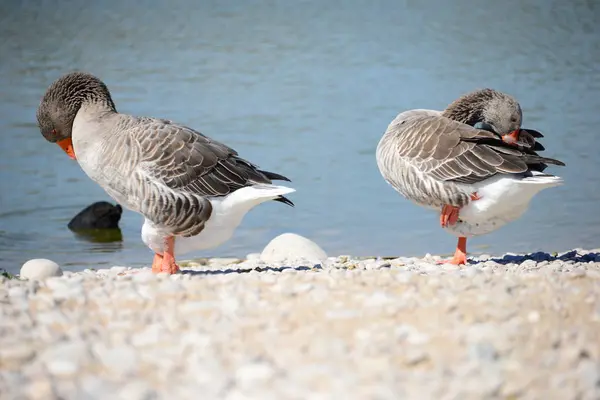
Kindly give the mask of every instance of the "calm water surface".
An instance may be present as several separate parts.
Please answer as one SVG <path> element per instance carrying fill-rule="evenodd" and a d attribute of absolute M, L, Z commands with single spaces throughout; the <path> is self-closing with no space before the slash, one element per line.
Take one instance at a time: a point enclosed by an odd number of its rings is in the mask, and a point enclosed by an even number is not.
<path fill-rule="evenodd" d="M 153 256 L 140 239 L 141 216 L 125 211 L 121 223 L 123 242 L 98 244 L 77 237 L 65 227 L 72 216 L 92 202 L 110 199 L 59 148 L 44 141 L 35 124 L 35 110 L 48 84 L 67 71 L 83 68 L 106 81 L 121 112 L 170 118 L 188 125 L 228 144 L 265 169 L 281 173 L 293 179 L 295 210 L 278 203 L 260 205 L 248 215 L 232 240 L 219 248 L 190 256 L 239 256 L 258 251 L 275 235 L 291 230 L 314 239 L 332 255 L 416 255 L 451 252 L 456 240 L 438 227 L 438 216 L 401 198 L 381 179 L 374 159 L 375 146 L 389 123 L 400 111 L 413 108 L 441 109 L 460 94 L 481 87 L 493 87 L 518 97 L 524 111 L 524 125 L 545 132 L 546 155 L 564 160 L 568 167 L 550 169 L 566 178 L 566 186 L 542 192 L 523 218 L 496 232 L 470 241 L 472 252 L 563 250 L 575 247 L 600 247 L 598 128 L 600 124 L 600 3 L 593 1 L 510 0 L 502 2 L 455 1 L 444 5 L 438 1 L 396 0 L 366 1 L 142 1 L 134 2 L 18 1 L 7 0 L 0 4 L 0 268 L 15 272 L 27 258 L 48 257 L 73 270 L 90 265 L 147 265 Z"/>

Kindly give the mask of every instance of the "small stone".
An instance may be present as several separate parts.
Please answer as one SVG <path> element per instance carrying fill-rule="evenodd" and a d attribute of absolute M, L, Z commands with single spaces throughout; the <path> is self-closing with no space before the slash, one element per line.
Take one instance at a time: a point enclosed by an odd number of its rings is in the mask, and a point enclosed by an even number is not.
<path fill-rule="evenodd" d="M 147 381 L 139 380 L 134 381 L 130 381 L 123 386 L 119 393 L 118 398 L 130 400 L 148 400 L 157 398 L 155 391 L 150 387 Z"/>
<path fill-rule="evenodd" d="M 586 390 L 597 390 L 600 386 L 600 364 L 597 363 L 591 360 L 581 360 L 577 368 L 577 375 Z"/>
<path fill-rule="evenodd" d="M 83 394 L 77 397 L 93 400 L 111 399 L 118 398 L 114 393 L 115 391 L 114 385 L 106 380 L 92 375 L 85 375 L 79 378 L 79 386 Z M 121 397 L 124 399 L 131 399 L 128 397 Z M 135 397 L 131 397 L 132 400 L 136 399 Z"/>
<path fill-rule="evenodd" d="M 500 264 L 492 260 L 487 260 L 489 261 L 485 261 L 483 264 L 485 267 L 494 268 L 499 266 Z"/>
<path fill-rule="evenodd" d="M 481 361 L 490 362 L 494 361 L 498 358 L 498 354 L 496 348 L 490 343 L 486 341 L 482 341 L 470 346 L 469 350 L 470 350 L 471 357 L 477 360 Z"/>
<path fill-rule="evenodd" d="M 143 283 L 147 283 L 151 281 L 157 280 L 157 278 L 156 274 L 152 273 L 150 269 L 146 271 L 141 271 L 138 273 L 132 275 L 132 280 L 136 282 Z"/>
<path fill-rule="evenodd" d="M 89 354 L 86 342 L 75 341 L 63 342 L 55 343 L 53 346 L 49 347 L 40 355 L 40 359 L 46 366 L 46 367 L 51 374 L 65 377 L 69 377 L 77 373 L 81 365 L 89 355 Z"/>
<path fill-rule="evenodd" d="M 209 260 L 209 265 L 212 267 L 223 267 L 238 264 L 242 262 L 243 261 L 237 258 L 213 258 Z"/>
<path fill-rule="evenodd" d="M 52 384 L 49 378 L 43 378 L 31 381 L 25 389 L 26 394 L 28 395 L 28 399 L 33 400 L 46 400 L 53 399 L 57 398 L 54 392 Z"/>
<path fill-rule="evenodd" d="M 137 364 L 137 357 L 133 348 L 128 346 L 121 346 L 113 348 L 107 348 L 104 344 L 99 344 L 94 348 L 94 352 L 108 371 L 113 374 L 120 377 L 129 375 L 135 371 Z"/>
<path fill-rule="evenodd" d="M 110 268 L 110 272 L 114 274 L 117 274 L 126 272 L 128 269 L 127 267 L 123 266 L 114 266 Z"/>
<path fill-rule="evenodd" d="M 65 279 L 58 277 L 50 277 L 42 284 L 45 284 L 45 286 L 53 291 L 67 291 L 70 287 L 69 281 Z"/>
<path fill-rule="evenodd" d="M 20 277 L 25 279 L 36 280 L 41 280 L 50 277 L 62 276 L 63 272 L 58 264 L 50 260 L 46 259 L 31 259 L 23 264 L 20 270 Z"/>
<path fill-rule="evenodd" d="M 527 316 L 527 320 L 531 323 L 537 323 L 540 319 L 540 314 L 536 311 L 531 311 Z"/>
<path fill-rule="evenodd" d="M 237 369 L 235 376 L 236 382 L 242 387 L 249 388 L 260 383 L 266 383 L 271 379 L 275 372 L 271 366 L 264 362 L 256 362 L 254 363 L 246 364 Z"/>
<path fill-rule="evenodd" d="M 74 375 L 78 371 L 78 366 L 75 362 L 68 360 L 55 359 L 50 361 L 45 364 L 50 374 L 59 376 L 64 377 L 69 377 Z"/>
<path fill-rule="evenodd" d="M 393 302 L 393 299 L 388 295 L 384 292 L 379 291 L 374 293 L 365 299 L 364 306 L 367 307 L 381 307 L 385 305 L 389 304 Z"/>
<path fill-rule="evenodd" d="M 249 253 L 246 257 L 247 260 L 260 260 L 260 253 Z"/>
<path fill-rule="evenodd" d="M 428 355 L 423 349 L 416 347 L 412 347 L 407 350 L 405 357 L 405 359 L 407 364 L 412 366 L 420 363 L 427 360 L 428 359 Z"/>
<path fill-rule="evenodd" d="M 301 259 L 311 262 L 324 262 L 327 258 L 325 251 L 312 241 L 299 235 L 291 233 L 286 233 L 278 236 L 269 242 L 262 252 L 260 258 L 263 261 L 269 263 L 281 263 L 293 261 Z"/>
<path fill-rule="evenodd" d="M 9 288 L 8 293 L 9 296 L 14 299 L 19 298 L 25 298 L 27 295 L 27 290 L 25 287 L 21 286 L 17 286 Z"/>
<path fill-rule="evenodd" d="M 32 359 L 35 353 L 32 347 L 25 342 L 20 343 L 4 344 L 0 347 L 0 365 L 13 368 L 21 365 Z"/>

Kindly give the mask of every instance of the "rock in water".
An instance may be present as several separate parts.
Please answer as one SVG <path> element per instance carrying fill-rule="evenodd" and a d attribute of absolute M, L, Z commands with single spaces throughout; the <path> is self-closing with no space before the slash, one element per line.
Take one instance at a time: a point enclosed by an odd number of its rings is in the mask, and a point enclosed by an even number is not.
<path fill-rule="evenodd" d="M 23 264 L 20 270 L 20 277 L 31 280 L 41 280 L 46 278 L 58 276 L 62 276 L 63 272 L 58 264 L 50 260 L 46 259 L 31 259 Z"/>
<path fill-rule="evenodd" d="M 279 263 L 292 261 L 302 259 L 313 262 L 322 262 L 327 259 L 327 255 L 324 250 L 311 240 L 293 233 L 286 233 L 276 237 L 265 247 L 260 256 L 261 260 L 268 263 Z"/>
<path fill-rule="evenodd" d="M 119 205 L 113 205 L 107 202 L 101 201 L 92 204 L 81 211 L 68 223 L 68 228 L 73 231 L 96 229 L 116 229 L 120 220 L 122 212 L 122 207 Z"/>

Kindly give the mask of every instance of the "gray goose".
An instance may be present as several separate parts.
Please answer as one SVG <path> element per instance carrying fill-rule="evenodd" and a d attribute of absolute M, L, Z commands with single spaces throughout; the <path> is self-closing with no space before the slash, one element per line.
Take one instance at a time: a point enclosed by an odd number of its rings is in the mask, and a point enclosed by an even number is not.
<path fill-rule="evenodd" d="M 188 252 L 215 247 L 229 239 L 248 211 L 260 203 L 273 200 L 292 206 L 292 202 L 283 195 L 296 191 L 289 187 L 274 185 L 272 180 L 290 180 L 279 174 L 262 170 L 239 156 L 235 150 L 193 129 L 169 120 L 147 117 L 138 117 L 117 112 L 109 90 L 101 80 L 89 73 L 73 72 L 62 76 L 48 87 L 36 112 L 39 129 L 46 140 L 59 145 L 71 158 L 76 159 L 85 173 L 121 205 L 144 216 L 142 239 L 155 253 L 152 268 L 153 272 L 176 273 L 179 269 L 174 256 Z"/>
<path fill-rule="evenodd" d="M 418 109 L 402 112 L 391 122 L 377 147 L 376 156 L 378 167 L 384 179 L 401 195 L 419 205 L 440 211 L 440 225 L 459 239 L 453 259 L 443 261 L 458 265 L 467 263 L 466 248 L 467 237 L 489 233 L 518 218 L 526 211 L 532 198 L 541 190 L 562 184 L 561 178 L 543 172 L 548 164 L 564 166 L 562 161 L 539 156 L 536 151 L 545 149 L 535 139 L 543 136 L 538 131 L 521 129 L 522 113 L 520 105 L 513 97 L 493 89 L 482 89 L 467 94 L 454 101 L 443 111 Z"/>

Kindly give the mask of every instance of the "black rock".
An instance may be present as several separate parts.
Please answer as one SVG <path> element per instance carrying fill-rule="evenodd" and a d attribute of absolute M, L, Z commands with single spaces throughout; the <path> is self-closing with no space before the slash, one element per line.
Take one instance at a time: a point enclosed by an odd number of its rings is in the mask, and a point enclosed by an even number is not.
<path fill-rule="evenodd" d="M 84 209 L 75 216 L 68 224 L 68 228 L 73 231 L 96 229 L 119 229 L 118 223 L 120 220 L 122 212 L 122 207 L 119 205 L 114 205 L 103 201 L 94 203 Z"/>

